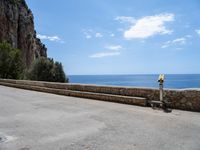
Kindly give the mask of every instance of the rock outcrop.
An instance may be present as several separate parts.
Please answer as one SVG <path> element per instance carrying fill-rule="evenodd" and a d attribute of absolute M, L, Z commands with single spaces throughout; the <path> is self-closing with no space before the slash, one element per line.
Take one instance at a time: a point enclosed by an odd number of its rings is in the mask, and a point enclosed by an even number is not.
<path fill-rule="evenodd" d="M 22 50 L 24 65 L 28 68 L 31 64 L 35 58 L 42 56 L 47 57 L 47 53 L 46 52 L 47 50 L 44 44 L 42 44 L 40 40 L 36 36 L 36 32 L 34 28 L 34 19 L 33 15 L 31 11 L 28 7 L 25 1 L 26 0 L 0 0 L 0 42 L 4 41 L 8 42 L 15 48 Z"/>

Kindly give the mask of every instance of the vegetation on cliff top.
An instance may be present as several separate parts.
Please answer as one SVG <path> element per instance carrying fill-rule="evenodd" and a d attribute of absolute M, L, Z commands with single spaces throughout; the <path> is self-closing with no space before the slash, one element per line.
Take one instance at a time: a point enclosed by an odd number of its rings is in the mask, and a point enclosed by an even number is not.
<path fill-rule="evenodd" d="M 0 78 L 5 78 L 18 79 L 21 77 L 22 69 L 23 71 L 21 56 L 21 51 L 18 49 L 12 48 L 11 45 L 5 42 L 1 43 L 0 44 Z"/>
<path fill-rule="evenodd" d="M 27 4 L 25 0 L 9 0 L 11 3 L 12 4 L 16 6 L 19 5 L 17 6 L 21 5 L 25 7 L 30 14 L 31 10 L 29 9 Z"/>
<path fill-rule="evenodd" d="M 27 8 L 28 8 L 28 7 L 25 0 L 9 0 L 11 3 L 16 5 L 17 4 L 21 4 Z"/>
<path fill-rule="evenodd" d="M 62 64 L 59 62 L 54 62 L 54 60 L 50 58 L 42 57 L 40 57 L 34 60 L 34 61 L 29 69 L 25 69 L 23 66 L 21 52 L 19 49 L 11 48 L 13 47 L 9 44 L 5 42 L 1 43 L 0 44 L 0 78 L 11 79 L 23 79 L 40 81 L 59 82 L 68 82 L 68 80 L 64 72 Z"/>
<path fill-rule="evenodd" d="M 54 60 L 50 58 L 41 57 L 35 60 L 26 74 L 26 78 L 30 80 L 42 81 L 59 82 L 68 82 L 68 79 L 67 79 L 65 74 L 63 68 L 62 64 L 58 62 L 54 62 Z"/>
<path fill-rule="evenodd" d="M 36 32 L 34 29 L 33 14 L 27 17 L 27 13 L 32 13 L 27 4 L 25 0 L 4 0 L 0 5 L 2 9 L 2 15 L 0 15 L 0 20 L 4 20 L 0 24 L 1 28 L 3 29 L 0 35 L 0 78 L 11 79 L 20 79 L 35 80 L 57 82 L 67 82 L 68 80 L 64 72 L 62 64 L 58 62 L 54 62 L 54 59 L 47 58 L 46 49 L 45 45 L 36 37 Z M 13 17 L 13 14 L 18 14 L 18 17 Z M 10 18 L 14 19 L 11 22 Z M 19 47 L 22 49 L 15 49 Z M 11 11 L 12 13 L 7 13 Z"/>

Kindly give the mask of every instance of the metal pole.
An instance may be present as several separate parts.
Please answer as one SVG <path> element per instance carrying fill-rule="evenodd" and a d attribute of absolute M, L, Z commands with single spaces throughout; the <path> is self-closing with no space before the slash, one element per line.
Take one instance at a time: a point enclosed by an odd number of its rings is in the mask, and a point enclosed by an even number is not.
<path fill-rule="evenodd" d="M 160 82 L 159 86 L 160 92 L 160 101 L 163 102 L 163 82 Z"/>

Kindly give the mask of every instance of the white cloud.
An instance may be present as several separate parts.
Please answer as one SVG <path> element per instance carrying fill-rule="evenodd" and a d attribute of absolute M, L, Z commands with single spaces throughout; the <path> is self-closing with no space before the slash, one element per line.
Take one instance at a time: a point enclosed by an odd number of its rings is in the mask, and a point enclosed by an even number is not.
<path fill-rule="evenodd" d="M 192 36 L 191 35 L 187 35 L 184 37 L 188 38 L 192 38 Z"/>
<path fill-rule="evenodd" d="M 64 41 L 60 40 L 62 39 L 57 36 L 49 36 L 45 35 L 37 34 L 37 38 L 41 39 L 42 40 L 46 40 L 58 42 L 64 43 Z"/>
<path fill-rule="evenodd" d="M 83 33 L 86 39 L 91 39 L 92 37 L 91 33 L 94 32 L 90 29 L 88 30 L 83 30 Z"/>
<path fill-rule="evenodd" d="M 121 45 L 109 45 L 111 46 L 106 46 L 106 49 L 116 51 L 118 51 L 123 48 Z"/>
<path fill-rule="evenodd" d="M 90 39 L 94 37 L 98 38 L 102 38 L 103 37 L 102 33 L 98 32 L 96 32 L 92 29 L 83 29 L 82 32 L 84 35 L 86 39 Z"/>
<path fill-rule="evenodd" d="M 163 47 L 163 49 L 168 47 L 172 45 L 171 42 L 172 41 L 168 41 L 164 43 L 161 47 L 162 49 Z"/>
<path fill-rule="evenodd" d="M 181 45 L 186 43 L 186 39 L 184 38 L 178 38 L 174 40 L 173 39 L 172 43 L 176 43 L 181 44 Z"/>
<path fill-rule="evenodd" d="M 111 33 L 110 35 L 111 37 L 115 37 L 115 34 Z"/>
<path fill-rule="evenodd" d="M 111 45 L 109 46 L 104 47 L 107 49 L 107 50 L 103 52 L 96 53 L 92 55 L 91 55 L 88 57 L 95 58 L 99 58 L 111 56 L 116 56 L 121 54 L 120 50 L 123 48 L 121 45 Z"/>
<path fill-rule="evenodd" d="M 186 44 L 187 39 L 185 37 L 188 37 L 186 36 L 184 37 L 175 39 L 170 41 L 165 42 L 161 47 L 162 48 L 166 48 L 173 45 L 182 45 Z"/>
<path fill-rule="evenodd" d="M 104 36 L 100 33 L 98 31 L 95 35 L 96 38 L 100 38 Z"/>
<path fill-rule="evenodd" d="M 195 30 L 198 35 L 200 35 L 200 29 L 196 30 Z"/>
<path fill-rule="evenodd" d="M 116 56 L 122 54 L 119 52 L 114 52 L 108 51 L 110 52 L 103 52 L 94 54 L 89 56 L 89 57 L 94 58 L 99 58 L 111 56 Z"/>
<path fill-rule="evenodd" d="M 158 34 L 162 35 L 163 34 L 170 34 L 174 31 L 168 29 L 165 27 L 165 23 L 168 22 L 174 21 L 174 14 L 168 13 L 164 13 L 166 14 L 162 14 L 151 16 L 147 16 L 137 20 L 135 22 L 129 29 L 124 32 L 124 37 L 127 39 L 142 39 L 150 37 Z"/>
<path fill-rule="evenodd" d="M 127 22 L 132 24 L 136 22 L 136 21 L 133 17 L 127 16 L 119 16 L 114 19 L 118 21 L 121 23 Z"/>
<path fill-rule="evenodd" d="M 90 35 L 85 35 L 86 39 L 89 39 L 93 37 Z"/>
<path fill-rule="evenodd" d="M 93 30 L 91 29 L 83 29 L 82 32 L 84 35 L 86 39 L 91 39 L 92 38 Z"/>

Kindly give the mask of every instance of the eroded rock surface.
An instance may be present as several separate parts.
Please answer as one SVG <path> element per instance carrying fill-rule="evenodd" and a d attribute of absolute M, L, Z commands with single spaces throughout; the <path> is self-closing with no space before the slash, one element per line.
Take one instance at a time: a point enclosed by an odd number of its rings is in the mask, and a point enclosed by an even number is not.
<path fill-rule="evenodd" d="M 26 0 L 0 0 L 0 42 L 5 41 L 9 42 L 14 48 L 18 48 L 22 50 L 24 66 L 29 67 L 35 58 L 42 56 L 46 57 L 47 55 L 46 51 L 47 51 L 45 45 L 41 43 L 40 38 L 39 40 L 36 36 L 36 32 L 34 28 L 34 19 L 33 15 L 31 11 L 28 7 L 25 1 Z"/>

